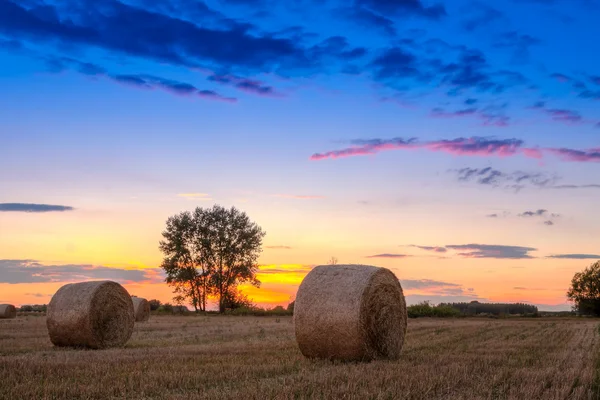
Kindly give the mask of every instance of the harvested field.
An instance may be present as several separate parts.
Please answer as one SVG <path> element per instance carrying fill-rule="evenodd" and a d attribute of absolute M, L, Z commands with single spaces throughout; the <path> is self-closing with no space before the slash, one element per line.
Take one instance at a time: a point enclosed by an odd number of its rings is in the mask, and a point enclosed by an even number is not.
<path fill-rule="evenodd" d="M 80 398 L 93 399 L 115 398 L 188 399 L 342 398 L 357 399 L 596 399 L 600 377 L 596 377 L 599 343 L 598 320 L 557 318 L 490 320 L 486 319 L 425 319 L 409 320 L 405 345 L 399 360 L 364 363 L 347 363 L 305 359 L 295 343 L 292 319 L 287 317 L 154 316 L 147 324 L 136 325 L 134 333 L 124 349 L 80 350 L 53 347 L 48 338 L 44 318 L 32 316 L 0 321 L 0 399 Z"/>

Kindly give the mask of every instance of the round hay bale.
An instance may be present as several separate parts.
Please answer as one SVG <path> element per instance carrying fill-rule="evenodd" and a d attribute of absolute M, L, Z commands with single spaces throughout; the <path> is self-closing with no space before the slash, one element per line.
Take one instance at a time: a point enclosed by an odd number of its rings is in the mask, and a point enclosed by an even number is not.
<path fill-rule="evenodd" d="M 312 358 L 336 359 L 345 361 L 383 359 L 398 359 L 404 342 L 407 324 L 407 314 L 405 301 L 401 286 L 395 275 L 389 269 L 363 265 L 324 265 L 315 267 L 303 280 L 298 290 L 295 302 L 294 317 L 296 339 L 303 355 Z"/>
<path fill-rule="evenodd" d="M 135 319 L 136 322 L 145 322 L 149 320 L 150 316 L 150 304 L 146 299 L 137 297 L 132 297 Z"/>
<path fill-rule="evenodd" d="M 132 300 L 126 289 L 116 282 L 108 281 L 93 281 L 63 285 L 54 295 L 48 305 L 47 316 L 47 326 L 51 342 L 57 346 L 67 346 L 97 348 L 121 346 L 127 342 L 132 334 L 135 320 Z"/>
<path fill-rule="evenodd" d="M 10 304 L 0 304 L 0 319 L 9 319 L 16 318 L 17 312 L 15 306 Z"/>

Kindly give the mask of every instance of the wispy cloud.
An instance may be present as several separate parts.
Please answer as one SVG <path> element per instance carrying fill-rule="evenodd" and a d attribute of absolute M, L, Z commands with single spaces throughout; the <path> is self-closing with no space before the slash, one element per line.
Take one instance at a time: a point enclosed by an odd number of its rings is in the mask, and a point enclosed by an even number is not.
<path fill-rule="evenodd" d="M 562 179 L 558 175 L 547 173 L 534 173 L 521 171 L 509 172 L 504 172 L 490 167 L 480 168 L 473 168 L 465 167 L 465 168 L 449 170 L 449 172 L 456 174 L 458 180 L 462 182 L 470 182 L 493 187 L 503 187 L 507 189 L 512 189 L 519 190 L 527 187 L 531 187 L 547 189 L 600 189 L 600 184 L 556 184 Z"/>
<path fill-rule="evenodd" d="M 382 151 L 399 150 L 411 150 L 422 149 L 435 152 L 442 152 L 458 156 L 491 156 L 506 157 L 518 155 L 522 155 L 528 158 L 541 159 L 547 154 L 555 155 L 564 161 L 589 162 L 600 162 L 600 149 L 594 148 L 586 150 L 579 150 L 564 148 L 554 148 L 524 147 L 524 141 L 515 138 L 501 139 L 486 137 L 473 137 L 420 142 L 416 138 L 368 139 L 358 139 L 350 142 L 351 146 L 342 149 L 313 154 L 310 159 L 314 161 L 357 156 L 374 155 Z"/>
<path fill-rule="evenodd" d="M 13 284 L 24 283 L 65 282 L 73 282 L 98 279 L 110 279 L 124 283 L 131 282 L 160 282 L 164 281 L 164 277 L 161 272 L 155 269 L 129 269 L 113 267 L 79 264 L 46 265 L 34 260 L 16 260 L 4 259 L 0 261 L 0 282 Z"/>
<path fill-rule="evenodd" d="M 0 212 L 17 212 L 36 213 L 59 212 L 72 211 L 76 209 L 70 206 L 58 205 L 41 204 L 27 203 L 0 203 Z"/>
<path fill-rule="evenodd" d="M 600 260 L 600 255 L 598 254 L 597 254 L 596 254 L 574 253 L 576 254 L 558 254 L 547 256 L 547 258 L 562 259 L 596 259 Z"/>
<path fill-rule="evenodd" d="M 528 253 L 538 250 L 536 248 L 517 246 L 498 245 L 478 244 L 466 244 L 462 245 L 445 245 L 446 248 L 459 251 L 458 255 L 468 258 L 486 258 L 509 259 L 528 259 L 535 258 Z"/>
<path fill-rule="evenodd" d="M 276 245 L 274 246 L 265 246 L 265 248 L 270 249 L 287 250 L 293 249 L 291 248 L 293 247 L 282 245 Z"/>
<path fill-rule="evenodd" d="M 445 247 L 435 246 L 430 246 L 414 245 L 410 245 L 410 247 L 413 247 L 418 248 L 422 250 L 431 251 L 439 253 L 443 253 L 447 252 L 447 249 Z"/>
<path fill-rule="evenodd" d="M 410 257 L 412 256 L 404 254 L 382 253 L 384 254 L 378 254 L 374 255 L 366 256 L 366 258 L 385 258 L 396 259 Z"/>

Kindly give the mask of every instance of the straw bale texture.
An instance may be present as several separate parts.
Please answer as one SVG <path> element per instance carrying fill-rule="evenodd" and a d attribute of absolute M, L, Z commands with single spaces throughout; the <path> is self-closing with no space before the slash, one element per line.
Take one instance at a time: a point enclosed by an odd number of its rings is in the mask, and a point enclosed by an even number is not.
<path fill-rule="evenodd" d="M 10 304 L 0 304 L 0 319 L 8 319 L 15 318 L 17 313 L 16 310 L 15 306 Z"/>
<path fill-rule="evenodd" d="M 134 323 L 133 303 L 127 290 L 117 283 L 110 281 L 94 281 L 63 285 L 52 298 L 48 306 L 46 322 L 50 339 L 54 345 L 96 348 L 102 348 L 120 346 L 124 345 L 132 335 Z"/>
<path fill-rule="evenodd" d="M 138 322 L 145 322 L 149 320 L 150 314 L 150 304 L 146 299 L 137 297 L 132 297 L 132 300 L 134 309 L 135 321 Z"/>
<path fill-rule="evenodd" d="M 395 275 L 389 269 L 363 265 L 326 265 L 315 267 L 304 279 L 298 290 L 295 302 L 294 317 L 296 339 L 301 351 L 306 357 L 344 360 L 348 361 L 357 360 L 366 361 L 376 359 L 398 359 L 403 345 L 407 324 L 407 317 L 405 301 L 401 286 Z"/>

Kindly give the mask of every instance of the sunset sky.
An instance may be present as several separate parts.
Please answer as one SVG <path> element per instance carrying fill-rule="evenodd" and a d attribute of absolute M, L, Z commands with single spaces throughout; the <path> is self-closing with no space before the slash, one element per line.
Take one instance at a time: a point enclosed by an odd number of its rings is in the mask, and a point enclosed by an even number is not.
<path fill-rule="evenodd" d="M 260 271 L 261 289 L 245 289 L 262 306 L 287 305 L 307 271 L 335 256 L 340 262 L 388 266 L 399 277 L 409 301 L 526 301 L 546 310 L 570 309 L 564 296 L 573 274 L 600 258 L 600 45 L 600 0 L 521 0 L 493 1 L 449 0 L 211 0 L 0 0 L 0 303 L 45 304 L 63 283 L 109 278 L 123 283 L 131 294 L 168 301 L 173 297 L 158 266 L 162 260 L 158 245 L 167 218 L 181 211 L 216 205 L 239 207 L 266 231 Z"/>

